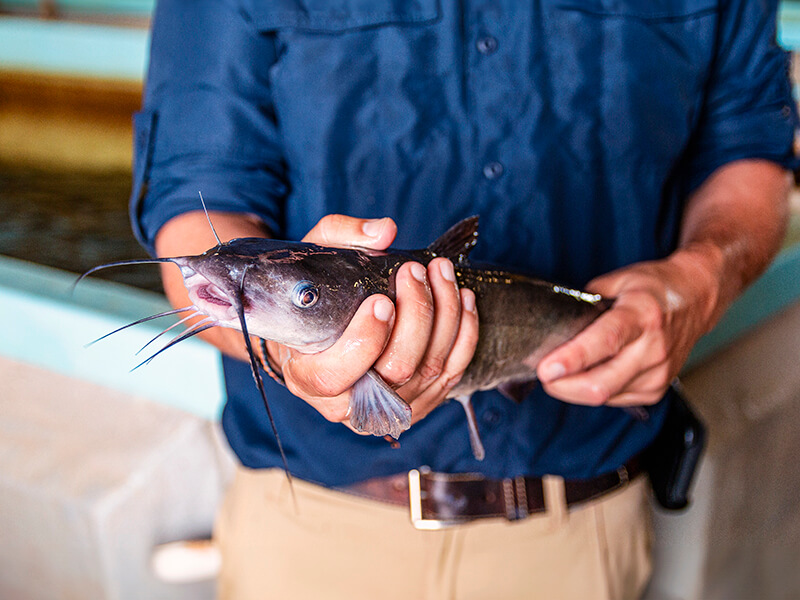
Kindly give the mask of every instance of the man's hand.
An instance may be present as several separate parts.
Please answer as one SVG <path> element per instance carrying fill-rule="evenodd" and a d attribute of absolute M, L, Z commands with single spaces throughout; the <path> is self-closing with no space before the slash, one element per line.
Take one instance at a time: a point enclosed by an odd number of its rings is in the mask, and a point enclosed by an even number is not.
<path fill-rule="evenodd" d="M 615 298 L 614 304 L 585 330 L 541 361 L 538 370 L 540 380 L 549 394 L 562 400 L 591 405 L 637 406 L 654 404 L 663 397 L 667 387 L 678 373 L 699 337 L 707 331 L 713 307 L 715 284 L 713 278 L 689 252 L 680 252 L 665 260 L 637 264 L 598 278 L 588 284 L 587 289 L 609 298 Z"/>
<path fill-rule="evenodd" d="M 320 353 L 305 355 L 274 343 L 268 343 L 269 352 L 280 366 L 289 389 L 312 405 L 331 421 L 347 423 L 350 387 L 372 366 L 412 407 L 412 423 L 420 420 L 443 401 L 450 390 L 458 383 L 474 353 L 478 337 L 478 319 L 473 291 L 457 287 L 453 265 L 448 259 L 436 258 L 426 268 L 418 263 L 406 263 L 398 271 L 396 277 L 396 307 L 386 296 L 374 295 L 365 300 L 340 339 L 330 348 Z M 322 219 L 303 240 L 333 246 L 357 246 L 380 250 L 388 248 L 396 235 L 396 226 L 390 219 L 368 220 L 332 215 Z"/>
<path fill-rule="evenodd" d="M 586 288 L 615 300 L 613 306 L 572 340 L 553 351 L 538 364 L 538 376 L 547 392 L 557 398 L 578 404 L 627 406 L 653 404 L 662 398 L 669 384 L 680 370 L 697 340 L 712 328 L 738 294 L 765 268 L 780 246 L 785 230 L 789 181 L 786 173 L 776 165 L 762 161 L 751 160 L 732 163 L 716 171 L 690 199 L 684 217 L 679 248 L 664 260 L 635 264 L 595 279 Z"/>
<path fill-rule="evenodd" d="M 452 262 L 437 257 L 426 268 L 418 263 L 407 263 L 398 270 L 396 277 L 396 305 L 385 296 L 374 294 L 364 301 L 340 339 L 324 352 L 306 355 L 272 342 L 268 343 L 269 355 L 282 370 L 288 389 L 311 404 L 330 421 L 347 423 L 350 387 L 372 366 L 412 407 L 412 423 L 420 420 L 443 401 L 449 391 L 458 383 L 474 353 L 478 336 L 478 319 L 473 291 L 457 288 Z M 303 240 L 329 246 L 356 246 L 379 250 L 387 249 L 396 235 L 396 226 L 391 219 L 366 220 L 333 215 L 322 219 Z M 156 239 L 158 256 L 200 254 L 216 243 L 202 212 L 191 212 L 172 219 L 161 229 Z M 245 215 L 212 212 L 211 218 L 221 239 L 267 236 L 267 232 L 255 218 Z M 200 335 L 227 354 L 248 361 L 240 331 L 217 326 Z M 175 307 L 190 305 L 179 270 L 165 264 L 162 273 L 166 294 Z"/>

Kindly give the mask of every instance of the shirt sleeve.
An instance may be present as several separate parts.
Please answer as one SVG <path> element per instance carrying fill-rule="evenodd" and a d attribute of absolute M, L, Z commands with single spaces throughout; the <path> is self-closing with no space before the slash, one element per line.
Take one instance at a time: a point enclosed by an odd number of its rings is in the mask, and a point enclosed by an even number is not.
<path fill-rule="evenodd" d="M 794 170 L 799 166 L 793 148 L 794 134 L 798 121 L 789 78 L 790 55 L 779 47 L 776 40 L 777 16 L 777 0 L 730 0 L 722 2 L 714 67 L 708 83 L 706 101 L 690 151 L 689 184 L 691 189 L 696 188 L 717 168 L 734 160 L 756 158 L 770 160 Z"/>
<path fill-rule="evenodd" d="M 199 191 L 210 210 L 251 213 L 260 217 L 273 232 L 279 233 L 283 201 L 287 194 L 286 171 L 272 102 L 268 71 L 277 58 L 274 40 L 270 35 L 260 33 L 244 13 L 229 0 L 160 0 L 154 13 L 150 62 L 142 111 L 134 117 L 134 147 L 133 182 L 130 209 L 134 233 L 149 252 L 154 253 L 154 238 L 161 226 L 171 218 L 188 211 L 201 209 Z"/>

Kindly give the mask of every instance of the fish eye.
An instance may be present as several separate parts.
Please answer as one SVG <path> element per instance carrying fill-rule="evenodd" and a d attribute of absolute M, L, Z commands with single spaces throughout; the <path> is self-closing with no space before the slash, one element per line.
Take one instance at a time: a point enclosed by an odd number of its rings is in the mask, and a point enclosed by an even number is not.
<path fill-rule="evenodd" d="M 292 293 L 292 300 L 295 305 L 300 308 L 308 308 L 314 305 L 317 301 L 319 297 L 319 290 L 314 284 L 308 281 L 300 281 L 295 286 Z"/>

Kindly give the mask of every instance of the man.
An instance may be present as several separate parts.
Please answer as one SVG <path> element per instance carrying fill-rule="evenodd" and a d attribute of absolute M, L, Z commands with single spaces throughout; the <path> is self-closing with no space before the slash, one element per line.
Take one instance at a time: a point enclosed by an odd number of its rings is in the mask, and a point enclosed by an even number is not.
<path fill-rule="evenodd" d="M 794 122 L 786 56 L 775 44 L 775 3 L 703 0 L 657 2 L 574 0 L 540 2 L 356 1 L 161 0 L 155 13 L 151 62 L 143 110 L 137 117 L 133 223 L 144 245 L 161 256 L 199 253 L 215 243 L 196 198 L 201 189 L 220 237 L 264 236 L 376 248 L 426 246 L 456 220 L 479 213 L 482 233 L 473 257 L 616 298 L 612 309 L 538 365 L 539 386 L 518 406 L 492 391 L 473 396 L 487 457 L 482 463 L 472 457 L 461 407 L 443 401 L 470 361 L 481 317 L 472 292 L 456 288 L 450 261 L 406 265 L 397 272 L 397 304 L 378 294 L 366 299 L 341 339 L 325 352 L 305 356 L 270 343 L 268 360 L 280 370 L 291 393 L 271 381 L 267 390 L 299 495 L 296 511 L 282 474 L 280 456 L 246 363 L 241 338 L 234 330 L 211 330 L 207 338 L 223 350 L 228 399 L 221 423 L 242 465 L 221 514 L 217 534 L 225 558 L 220 583 L 222 597 L 625 598 L 639 596 L 649 574 L 649 537 L 644 478 L 638 476 L 638 458 L 659 432 L 669 400 L 661 401 L 692 347 L 774 255 L 783 235 Z M 401 436 L 399 447 L 347 430 L 348 389 L 371 365 L 412 405 L 413 426 Z M 483 474 L 458 525 L 418 532 L 409 521 L 405 474 L 426 465 L 460 495 L 465 472 Z M 178 271 L 164 269 L 165 290 L 173 303 L 187 305 Z M 621 409 L 646 405 L 650 418 L 640 421 Z M 509 517 L 479 518 L 499 502 Z M 461 511 L 444 499 L 440 515 Z"/>

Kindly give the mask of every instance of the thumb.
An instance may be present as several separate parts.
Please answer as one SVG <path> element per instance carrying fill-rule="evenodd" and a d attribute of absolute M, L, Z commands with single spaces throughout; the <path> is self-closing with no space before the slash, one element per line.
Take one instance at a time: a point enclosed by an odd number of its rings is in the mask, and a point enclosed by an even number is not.
<path fill-rule="evenodd" d="M 314 399 L 336 397 L 348 390 L 374 363 L 385 347 L 392 329 L 395 314 L 394 305 L 386 296 L 374 294 L 367 298 L 361 305 L 343 334 L 329 349 L 313 354 L 300 354 L 296 352 L 287 352 L 281 359 L 281 368 L 289 390 L 296 395 L 309 401 Z M 322 407 L 317 409 L 324 413 Z"/>
<path fill-rule="evenodd" d="M 397 228 L 393 220 L 389 218 L 373 219 L 362 219 L 336 214 L 324 216 L 304 237 L 303 241 L 322 245 L 342 247 L 355 246 L 381 250 L 387 249 L 396 236 Z"/>

